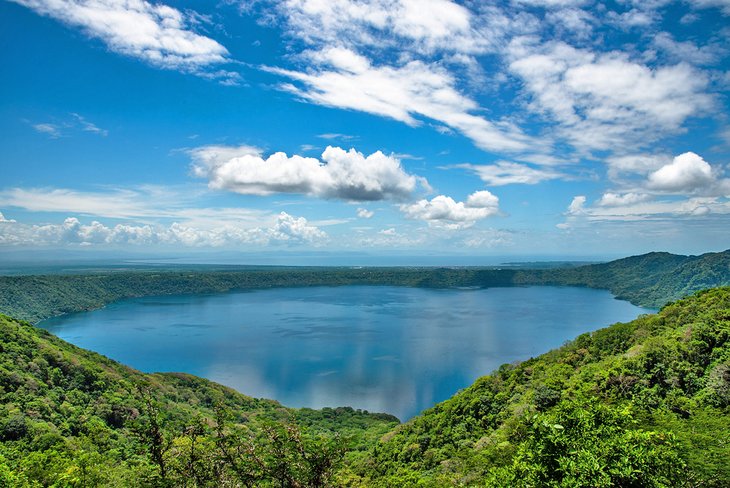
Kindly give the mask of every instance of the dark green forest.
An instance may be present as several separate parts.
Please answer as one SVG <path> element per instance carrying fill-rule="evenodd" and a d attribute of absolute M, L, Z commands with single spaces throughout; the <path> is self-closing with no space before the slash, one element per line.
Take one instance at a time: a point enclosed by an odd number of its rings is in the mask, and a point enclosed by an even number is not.
<path fill-rule="evenodd" d="M 504 268 L 353 268 L 337 267 L 266 268 L 260 267 L 238 270 L 112 271 L 107 270 L 84 274 L 58 275 L 0 276 L 0 312 L 33 323 L 55 315 L 95 309 L 117 300 L 144 296 L 215 293 L 276 287 L 365 285 L 382 285 L 438 288 L 549 285 L 582 286 L 609 290 L 618 297 L 643 307 L 658 308 L 668 302 L 705 288 L 730 285 L 730 250 L 719 253 L 709 253 L 698 256 L 683 256 L 666 253 L 650 253 L 600 264 L 546 269 Z"/>
<path fill-rule="evenodd" d="M 665 304 L 659 312 L 579 336 L 560 348 L 520 363 L 506 364 L 459 393 L 402 425 L 393 416 L 342 408 L 316 410 L 287 408 L 274 401 L 252 398 L 206 380 L 183 374 L 144 374 L 63 341 L 30 323 L 0 315 L 0 487 L 145 487 L 255 487 L 397 486 L 636 487 L 730 487 L 730 286 L 730 252 L 688 256 L 654 253 L 596 265 L 538 270 L 471 268 L 262 269 L 243 271 L 191 272 L 104 272 L 71 276 L 49 275 L 0 278 L 0 310 L 33 322 L 58 313 L 95 308 L 120 298 L 156 294 L 201 293 L 280 286 L 368 284 L 441 287 L 463 286 L 574 285 L 608 289 L 617 295 L 643 305 Z"/>

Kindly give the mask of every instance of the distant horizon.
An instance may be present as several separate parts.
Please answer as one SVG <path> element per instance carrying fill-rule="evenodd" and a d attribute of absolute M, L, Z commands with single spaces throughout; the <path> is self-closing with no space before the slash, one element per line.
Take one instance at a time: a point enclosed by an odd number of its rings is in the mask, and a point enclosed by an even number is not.
<path fill-rule="evenodd" d="M 126 270 L 155 268 L 171 270 L 188 267 L 206 269 L 219 269 L 255 267 L 453 267 L 473 267 L 526 266 L 578 265 L 607 262 L 648 253 L 625 255 L 557 255 L 539 254 L 469 255 L 449 253 L 433 254 L 370 254 L 362 252 L 340 253 L 327 252 L 273 253 L 269 252 L 255 253 L 217 253 L 201 252 L 197 254 L 160 255 L 106 252 L 102 253 L 43 251 L 19 251 L 11 252 L 0 250 L 0 275 L 39 274 L 45 272 L 82 272 L 96 268 Z M 725 251 L 721 250 L 688 255 L 692 256 Z M 653 252 L 668 252 L 658 250 Z"/>

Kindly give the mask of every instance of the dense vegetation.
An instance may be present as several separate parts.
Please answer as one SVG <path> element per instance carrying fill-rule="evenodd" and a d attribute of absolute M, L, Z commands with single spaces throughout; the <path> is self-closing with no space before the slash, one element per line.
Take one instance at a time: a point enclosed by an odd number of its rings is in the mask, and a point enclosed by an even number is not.
<path fill-rule="evenodd" d="M 502 366 L 499 370 L 400 427 L 393 417 L 348 409 L 292 410 L 271 401 L 250 398 L 205 380 L 182 374 L 142 374 L 89 351 L 84 351 L 26 323 L 0 316 L 0 486 L 288 486 L 645 486 L 730 487 L 730 287 L 708 290 L 667 306 L 659 313 L 582 335 L 561 348 L 522 363 Z"/>
<path fill-rule="evenodd" d="M 688 295 L 696 291 L 713 287 L 730 285 L 730 250 L 718 253 L 709 253 L 698 256 L 685 256 L 656 252 L 620 259 L 606 263 L 549 270 L 542 272 L 534 270 L 524 279 L 528 283 L 532 283 L 584 286 L 608 289 L 618 298 L 627 300 L 637 305 L 653 308 L 659 308 L 669 301 L 673 301 Z M 518 280 L 524 277 L 518 276 Z"/>
<path fill-rule="evenodd" d="M 601 264 L 547 269 L 497 268 L 256 268 L 238 270 L 118 271 L 103 271 L 90 274 L 10 276 L 0 276 L 0 312 L 33 323 L 58 314 L 94 309 L 119 299 L 155 295 L 213 293 L 237 290 L 300 286 L 384 285 L 442 288 L 449 287 L 485 287 L 527 285 L 569 285 L 608 289 L 617 296 L 638 305 L 657 308 L 669 301 L 677 299 L 704 288 L 730 285 L 730 250 L 720 253 L 710 253 L 699 256 L 679 256 L 666 253 L 651 253 Z"/>
<path fill-rule="evenodd" d="M 30 325 L 0 315 L 0 487 L 48 486 L 63 487 L 108 486 L 153 486 L 170 487 L 201 486 L 325 486 L 344 459 L 372 445 L 376 439 L 399 422 L 387 414 L 370 414 L 349 408 L 327 409 L 319 411 L 286 409 L 274 401 L 251 398 L 201 378 L 180 374 L 143 374 L 94 353 L 76 347 Z"/>
<path fill-rule="evenodd" d="M 709 289 L 664 306 L 659 313 L 582 335 L 562 347 L 522 363 L 506 365 L 402 426 L 391 416 L 343 408 L 316 410 L 286 408 L 274 401 L 251 398 L 211 382 L 185 374 L 143 374 L 94 353 L 77 348 L 28 323 L 0 315 L 0 487 L 172 486 L 274 486 L 289 487 L 362 486 L 519 486 L 730 487 L 730 287 Z M 730 251 L 693 257 L 654 253 L 597 265 L 537 270 L 469 268 L 443 269 L 387 268 L 345 269 L 252 269 L 244 271 L 108 272 L 71 276 L 49 275 L 0 278 L 0 309 L 36 320 L 58 313 L 98 307 L 118 298 L 158 294 L 198 293 L 280 286 L 375 284 L 436 287 L 565 284 L 605 288 L 636 303 L 653 306 L 666 297 L 681 297 L 698 288 L 730 282 Z"/>
<path fill-rule="evenodd" d="M 353 486 L 632 486 L 690 486 L 730 487 L 730 288 L 711 289 L 667 306 L 659 313 L 582 335 L 561 348 L 519 364 L 505 365 L 491 375 L 480 378 L 475 384 L 386 435 L 368 455 L 346 469 Z"/>

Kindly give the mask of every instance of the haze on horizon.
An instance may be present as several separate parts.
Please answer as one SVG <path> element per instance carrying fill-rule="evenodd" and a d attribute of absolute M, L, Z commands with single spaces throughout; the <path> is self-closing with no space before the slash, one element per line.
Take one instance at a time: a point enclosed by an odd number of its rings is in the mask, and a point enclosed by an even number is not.
<path fill-rule="evenodd" d="M 492 3 L 439 0 L 228 0 L 220 2 L 121 0 L 16 0 L 0 2 L 0 37 L 4 75 L 0 81 L 0 256 L 193 256 L 267 253 L 306 264 L 314 256 L 406 257 L 444 255 L 491 258 L 506 256 L 614 257 L 658 250 L 690 255 L 727 249 L 730 224 L 730 122 L 728 118 L 730 9 L 728 0 L 618 0 L 604 3 L 591 0 L 510 0 Z"/>

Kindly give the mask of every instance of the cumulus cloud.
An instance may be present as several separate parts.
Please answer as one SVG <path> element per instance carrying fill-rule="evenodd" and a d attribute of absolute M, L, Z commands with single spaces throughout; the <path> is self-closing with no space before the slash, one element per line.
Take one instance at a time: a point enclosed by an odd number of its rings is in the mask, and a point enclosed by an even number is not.
<path fill-rule="evenodd" d="M 445 195 L 439 195 L 430 200 L 423 199 L 411 204 L 400 205 L 400 209 L 407 218 L 426 221 L 432 226 L 456 229 L 471 227 L 476 222 L 499 213 L 499 198 L 488 191 L 482 190 L 469 195 L 466 202 L 458 202 Z"/>
<path fill-rule="evenodd" d="M 588 205 L 585 195 L 575 197 L 566 212 L 566 221 L 558 224 L 558 228 L 569 229 L 582 224 L 613 221 L 670 222 L 674 219 L 688 219 L 703 218 L 709 215 L 730 215 L 730 178 L 724 178 L 720 169 L 711 165 L 700 156 L 692 152 L 686 152 L 668 161 L 662 156 L 630 156 L 614 160 L 613 171 L 633 173 L 634 177 L 623 182 L 623 189 L 607 191 L 592 205 Z"/>
<path fill-rule="evenodd" d="M 664 166 L 649 175 L 648 184 L 649 188 L 661 191 L 674 192 L 691 192 L 708 185 L 714 181 L 711 166 L 699 156 L 693 152 L 688 152 L 676 157 L 671 163 Z"/>
<path fill-rule="evenodd" d="M 426 180 L 405 172 L 398 159 L 378 151 L 366 157 L 354 149 L 346 151 L 342 148 L 327 146 L 320 159 L 295 155 L 290 157 L 280 151 L 264 158 L 260 151 L 248 146 L 206 146 L 189 151 L 195 163 L 193 169 L 196 176 L 208 178 L 210 188 L 227 190 L 245 194 L 266 195 L 276 193 L 298 193 L 324 198 L 339 199 L 349 201 L 406 200 L 416 189 L 419 183 L 427 187 Z"/>
<path fill-rule="evenodd" d="M 89 36 L 101 39 L 110 49 L 119 53 L 141 59 L 153 65 L 163 68 L 202 73 L 203 68 L 227 61 L 228 52 L 226 48 L 211 38 L 196 33 L 189 27 L 190 21 L 180 10 L 161 4 L 154 4 L 144 0 L 12 0 L 39 13 L 56 19 L 74 27 L 82 28 Z M 236 73 L 219 73 L 215 76 L 231 79 L 235 79 Z"/>
<path fill-rule="evenodd" d="M 43 246 L 110 246 L 119 245 L 209 247 L 236 247 L 242 245 L 261 246 L 275 244 L 312 244 L 317 245 L 327 240 L 327 234 L 301 217 L 296 217 L 281 211 L 270 227 L 256 227 L 250 228 L 228 225 L 211 228 L 200 228 L 176 222 L 168 226 L 120 224 L 109 226 L 97 221 L 85 224 L 75 217 L 68 217 L 60 224 L 28 225 L 7 221 L 8 225 L 0 226 L 0 245 Z"/>
<path fill-rule="evenodd" d="M 2 212 L 0 212 L 0 224 L 5 223 L 15 223 L 16 221 L 12 219 L 8 219 L 4 216 Z"/>
<path fill-rule="evenodd" d="M 463 164 L 454 166 L 469 170 L 476 174 L 489 186 L 498 186 L 514 184 L 536 184 L 548 180 L 561 178 L 567 176 L 559 172 L 551 169 L 542 169 L 534 168 L 528 165 L 505 161 L 498 161 L 497 163 L 488 165 Z"/>
<path fill-rule="evenodd" d="M 674 158 L 672 162 L 663 166 L 650 174 L 647 183 L 649 189 L 661 192 L 689 194 L 695 193 L 710 194 L 714 193 L 726 195 L 730 194 L 730 180 L 720 178 L 717 173 L 702 157 L 692 152 L 687 152 Z"/>
<path fill-rule="evenodd" d="M 374 216 L 374 212 L 364 208 L 358 208 L 357 211 L 357 215 L 359 218 L 368 219 Z"/>
<path fill-rule="evenodd" d="M 278 216 L 276 224 L 272 230 L 270 235 L 273 240 L 284 241 L 307 242 L 315 242 L 326 238 L 326 234 L 315 226 L 310 225 L 304 217 L 294 217 L 282 211 Z"/>

